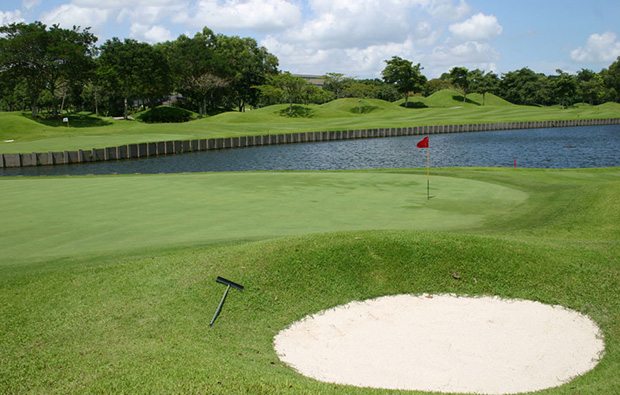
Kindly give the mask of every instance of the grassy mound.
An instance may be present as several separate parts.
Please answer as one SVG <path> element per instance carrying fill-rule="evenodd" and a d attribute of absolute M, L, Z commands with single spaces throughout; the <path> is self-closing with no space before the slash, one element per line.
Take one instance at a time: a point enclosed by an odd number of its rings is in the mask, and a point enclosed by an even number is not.
<path fill-rule="evenodd" d="M 620 111 L 620 103 L 614 102 L 607 102 L 605 103 L 594 107 L 597 109 L 604 110 Z"/>
<path fill-rule="evenodd" d="M 354 114 L 359 115 L 361 107 L 361 114 L 365 114 L 381 112 L 394 112 L 399 111 L 399 108 L 392 103 L 383 100 L 373 99 L 343 98 L 326 103 L 320 106 L 325 115 L 332 113 L 339 112 L 343 115 Z"/>
<path fill-rule="evenodd" d="M 428 97 L 416 96 L 409 97 L 408 104 L 409 108 L 455 108 L 465 107 L 467 108 L 481 106 L 483 105 L 483 98 L 482 94 L 476 93 L 469 93 L 464 101 L 463 93 L 448 89 L 436 92 Z M 484 102 L 484 106 L 515 106 L 515 105 L 491 93 L 487 93 Z M 404 107 L 404 99 L 401 99 L 393 104 Z"/>
<path fill-rule="evenodd" d="M 463 101 L 463 95 L 456 91 L 449 89 L 445 89 L 434 93 L 428 97 L 416 96 L 409 97 L 408 104 L 408 108 L 425 108 L 429 107 L 436 108 L 445 108 L 477 106 L 480 104 L 479 103 L 472 101 L 469 94 L 465 101 Z M 394 103 L 400 106 L 404 106 L 404 98 Z"/>
<path fill-rule="evenodd" d="M 482 123 L 617 118 L 620 104 L 610 103 L 599 106 L 577 106 L 566 109 L 555 107 L 516 106 L 487 93 L 487 105 L 481 107 L 482 98 L 474 94 L 468 95 L 468 102 L 463 103 L 462 98 L 456 91 L 439 91 L 427 98 L 416 96 L 410 98 L 411 107 L 420 107 L 414 111 L 401 107 L 403 100 L 393 103 L 368 99 L 362 100 L 362 114 L 360 114 L 358 99 L 342 99 L 322 105 L 295 105 L 295 116 L 287 116 L 289 104 L 280 104 L 244 112 L 226 112 L 196 121 L 174 124 L 115 121 L 109 117 L 81 124 L 85 127 L 58 127 L 63 123 L 57 120 L 55 125 L 44 124 L 22 117 L 18 113 L 0 114 L 0 153 L 25 153 L 99 148 L 146 142 L 196 139 L 329 130 L 346 130 L 474 123 Z M 70 125 L 76 123 L 70 119 Z M 12 139 L 11 143 L 3 142 Z"/>
<path fill-rule="evenodd" d="M 55 137 L 66 137 L 76 133 L 81 133 L 86 130 L 105 127 L 112 124 L 111 120 L 97 116 L 91 113 L 73 113 L 55 117 L 50 114 L 42 114 L 37 118 L 33 119 L 29 113 L 19 112 L 0 112 L 0 144 L 6 140 L 13 140 L 17 144 L 35 139 Z M 67 118 L 68 122 L 63 121 Z"/>
<path fill-rule="evenodd" d="M 296 105 L 290 106 L 290 105 L 285 108 L 279 110 L 278 115 L 282 117 L 297 118 L 312 118 L 315 116 L 315 112 L 313 108 L 309 106 L 300 105 Z"/>
<path fill-rule="evenodd" d="M 9 140 L 18 140 L 26 136 L 41 133 L 43 128 L 42 126 L 34 121 L 23 116 L 21 112 L 0 112 L 0 123 L 3 125 L 0 128 L 0 141 Z"/>
<path fill-rule="evenodd" d="M 491 169 L 436 169 L 434 198 L 424 199 L 425 169 L 393 171 L 201 174 L 195 175 L 0 179 L 4 202 L 0 212 L 5 223 L 0 252 L 0 393 L 196 393 L 331 394 L 378 394 L 386 391 L 322 383 L 302 376 L 280 362 L 272 347 L 273 335 L 305 315 L 352 301 L 399 293 L 449 293 L 521 298 L 562 305 L 589 315 L 602 328 L 606 345 L 605 357 L 593 371 L 545 394 L 613 394 L 620 385 L 620 303 L 617 296 L 620 292 L 620 214 L 613 199 L 620 193 L 620 169 L 562 170 Z M 232 290 L 214 327 L 207 327 L 225 288 L 214 280 L 219 275 L 246 286 L 243 292 Z M 47 197 L 37 201 L 35 191 Z"/>
<path fill-rule="evenodd" d="M 472 93 L 467 96 L 467 98 L 476 103 L 486 106 L 495 106 L 493 107 L 502 106 L 517 106 L 491 93 L 486 93 L 484 100 L 483 99 L 483 95 L 479 93 Z"/>

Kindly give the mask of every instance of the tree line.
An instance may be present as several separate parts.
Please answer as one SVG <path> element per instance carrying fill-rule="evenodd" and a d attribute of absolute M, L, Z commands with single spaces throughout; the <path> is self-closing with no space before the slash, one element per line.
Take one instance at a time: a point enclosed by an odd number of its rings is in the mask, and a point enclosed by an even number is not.
<path fill-rule="evenodd" d="M 96 47 L 97 39 L 88 28 L 63 29 L 56 25 L 48 27 L 40 22 L 29 23 L 16 23 L 0 27 L 0 108 L 7 110 L 23 110 L 30 107 L 33 118 L 43 109 L 49 109 L 54 116 L 70 105 L 77 109 L 87 109 L 108 115 L 128 115 L 129 109 L 137 102 L 146 107 L 157 106 L 173 92 L 182 96 L 184 104 L 204 116 L 208 111 L 220 108 L 235 108 L 242 111 L 248 106 L 258 106 L 260 91 L 255 87 L 265 83 L 268 76 L 277 74 L 278 59 L 253 39 L 216 34 L 206 27 L 192 37 L 181 35 L 174 41 L 152 45 L 134 40 L 113 38 Z"/>
<path fill-rule="evenodd" d="M 97 38 L 86 28 L 63 29 L 58 25 L 47 26 L 38 21 L 30 24 L 14 23 L 0 27 L 0 109 L 9 111 L 31 109 L 33 118 L 46 109 L 55 117 L 70 108 L 77 110 L 89 110 L 99 114 L 127 117 L 132 106 L 155 107 L 175 93 L 181 100 L 176 104 L 199 113 L 200 118 L 214 112 L 288 102 L 291 113 L 294 103 L 322 103 L 343 97 L 374 98 L 392 101 L 404 98 L 404 106 L 416 105 L 408 102 L 411 95 L 427 96 L 446 88 L 455 89 L 462 93 L 465 102 L 469 93 L 481 93 L 485 102 L 486 93 L 492 93 L 512 103 L 528 105 L 571 105 L 578 102 L 597 104 L 608 101 L 620 101 L 620 58 L 599 73 L 584 68 L 574 75 L 560 70 L 549 76 L 524 68 L 499 75 L 494 73 L 455 67 L 438 78 L 429 80 L 422 74 L 423 66 L 395 56 L 387 61 L 381 79 L 358 79 L 339 73 L 326 73 L 322 88 L 278 69 L 278 59 L 253 39 L 217 34 L 206 27 L 192 37 L 181 35 L 176 40 L 152 45 L 129 39 L 112 38 L 98 47 Z"/>
<path fill-rule="evenodd" d="M 529 105 L 550 105 L 559 104 L 566 107 L 576 103 L 587 103 L 592 105 L 610 101 L 620 102 L 620 57 L 607 68 L 598 73 L 588 69 L 582 69 L 574 75 L 561 70 L 556 70 L 557 74 L 548 76 L 541 73 L 537 73 L 526 67 L 518 70 L 505 73 L 500 76 L 492 72 L 485 72 L 479 69 L 469 70 L 464 67 L 455 67 L 438 78 L 429 80 L 423 74 L 421 65 L 395 56 L 391 59 L 385 61 L 386 66 L 382 72 L 382 79 L 356 81 L 341 74 L 330 73 L 326 75 L 323 88 L 332 92 L 334 98 L 347 97 L 365 97 L 378 98 L 393 101 L 399 98 L 405 98 L 404 106 L 409 106 L 408 97 L 413 94 L 427 96 L 444 89 L 454 89 L 462 93 L 463 102 L 467 100 L 467 95 L 471 93 L 482 93 L 484 106 L 487 93 L 492 93 L 514 104 Z"/>

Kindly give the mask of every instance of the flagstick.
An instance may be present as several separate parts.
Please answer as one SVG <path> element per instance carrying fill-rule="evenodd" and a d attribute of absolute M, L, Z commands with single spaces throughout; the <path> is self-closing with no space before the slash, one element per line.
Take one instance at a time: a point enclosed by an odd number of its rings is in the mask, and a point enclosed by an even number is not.
<path fill-rule="evenodd" d="M 431 199 L 430 198 L 430 149 L 431 148 L 427 147 L 427 200 Z"/>

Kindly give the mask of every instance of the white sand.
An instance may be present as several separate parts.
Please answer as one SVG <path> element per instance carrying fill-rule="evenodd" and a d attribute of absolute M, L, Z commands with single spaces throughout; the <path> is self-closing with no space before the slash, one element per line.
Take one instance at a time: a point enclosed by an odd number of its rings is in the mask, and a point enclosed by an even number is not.
<path fill-rule="evenodd" d="M 304 375 L 326 382 L 376 388 L 486 394 L 504 394 L 534 391 L 561 385 L 594 368 L 604 351 L 604 343 L 598 327 L 587 317 L 569 309 L 523 300 L 508 300 L 492 297 L 469 298 L 446 295 L 424 296 L 398 295 L 344 305 L 307 317 L 275 336 L 274 346 L 281 359 Z"/>

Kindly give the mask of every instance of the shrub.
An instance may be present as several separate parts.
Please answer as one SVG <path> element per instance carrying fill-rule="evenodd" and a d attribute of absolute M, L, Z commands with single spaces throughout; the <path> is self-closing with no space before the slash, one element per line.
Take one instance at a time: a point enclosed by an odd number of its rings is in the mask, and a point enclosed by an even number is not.
<path fill-rule="evenodd" d="M 144 122 L 153 123 L 182 122 L 186 122 L 194 118 L 194 113 L 188 110 L 176 107 L 164 106 L 160 106 L 148 110 L 139 116 L 139 119 Z"/>

